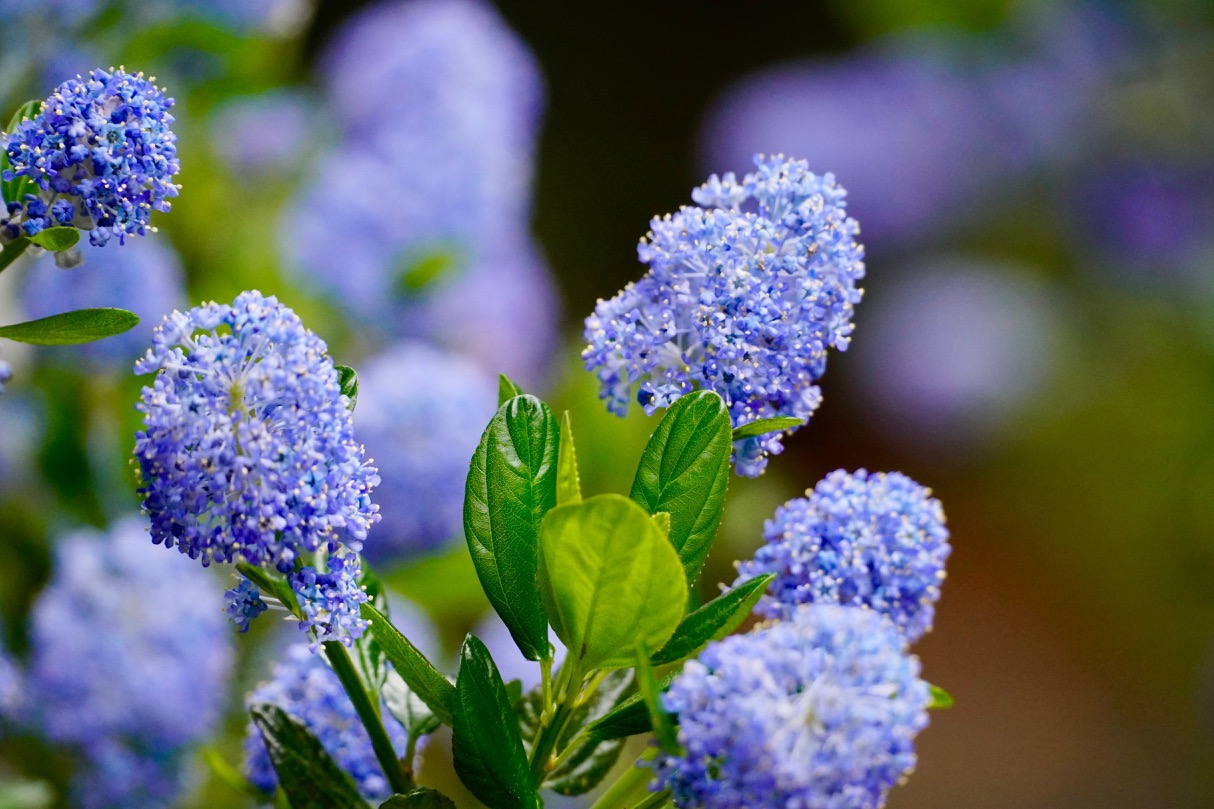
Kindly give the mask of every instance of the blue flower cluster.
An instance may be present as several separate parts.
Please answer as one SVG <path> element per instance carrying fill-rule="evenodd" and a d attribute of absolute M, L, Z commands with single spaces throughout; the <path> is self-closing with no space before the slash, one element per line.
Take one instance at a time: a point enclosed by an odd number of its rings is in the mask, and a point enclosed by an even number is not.
<path fill-rule="evenodd" d="M 235 587 L 225 591 L 225 612 L 236 626 L 241 633 L 246 633 L 250 627 L 251 621 L 267 610 L 268 606 L 261 597 L 260 590 L 247 579 L 240 577 Z"/>
<path fill-rule="evenodd" d="M 928 723 L 929 685 L 919 677 L 918 659 L 905 653 L 904 641 L 884 618 L 868 610 L 828 605 L 802 605 L 786 621 L 710 644 L 697 660 L 689 661 L 663 697 L 664 708 L 679 715 L 678 739 L 685 751 L 682 755 L 663 754 L 653 763 L 660 787 L 670 788 L 676 806 L 683 808 L 728 809 L 769 806 L 821 809 L 875 809 L 885 804 L 885 794 L 915 767 L 913 739 Z"/>
<path fill-rule="evenodd" d="M 247 707 L 267 703 L 275 705 L 306 726 L 340 767 L 352 776 L 361 793 L 370 800 L 379 802 L 392 792 L 377 760 L 369 738 L 338 678 L 319 656 L 311 654 L 305 646 L 295 645 L 288 650 L 285 662 L 274 664 L 271 680 L 260 685 L 246 698 Z M 245 772 L 251 782 L 268 794 L 276 789 L 278 780 L 259 730 L 250 722 L 245 739 Z M 407 739 L 404 729 L 384 709 L 383 721 L 397 754 L 404 755 Z"/>
<path fill-rule="evenodd" d="M 346 311 L 390 336 L 418 338 L 477 357 L 489 368 L 533 384 L 541 378 L 556 339 L 553 323 L 557 306 L 553 281 L 529 233 L 533 155 L 544 96 L 538 62 L 489 2 L 482 0 L 416 0 L 375 4 L 337 33 L 321 64 L 329 103 L 344 128 L 341 141 L 316 163 L 319 170 L 291 204 L 283 229 L 288 263 L 309 282 L 329 292 Z"/>
<path fill-rule="evenodd" d="M 184 271 L 179 257 L 167 241 L 158 236 L 130 243 L 120 251 L 81 245 L 84 265 L 68 270 L 57 268 L 49 255 L 39 258 L 27 276 L 21 296 L 25 311 L 33 319 L 75 309 L 112 306 L 130 310 L 141 318 L 141 323 L 130 331 L 102 340 L 61 350 L 52 349 L 57 360 L 72 363 L 87 362 L 89 370 L 114 372 L 121 366 L 124 372 L 145 350 L 152 337 L 153 326 L 166 313 L 184 305 L 186 298 Z"/>
<path fill-rule="evenodd" d="M 355 418 L 356 434 L 376 463 L 382 481 L 378 491 L 382 520 L 363 552 L 374 564 L 387 563 L 434 549 L 462 535 L 463 515 L 462 504 L 468 465 L 485 427 L 496 409 L 497 395 L 495 380 L 479 367 L 460 356 L 449 355 L 419 343 L 399 343 L 360 366 L 360 396 Z"/>
<path fill-rule="evenodd" d="M 221 719 L 233 658 L 230 639 L 212 576 L 183 559 L 155 550 L 149 541 L 145 520 L 127 517 L 105 533 L 84 531 L 63 538 L 57 545 L 54 577 L 32 607 L 30 636 L 32 651 L 23 719 L 52 742 L 70 747 L 86 762 L 74 785 L 77 805 L 92 807 L 162 807 L 171 803 L 187 773 L 186 749 L 215 731 Z"/>
<path fill-rule="evenodd" d="M 609 301 L 601 301 L 585 325 L 585 366 L 597 374 L 610 410 L 623 416 L 639 382 L 636 398 L 649 414 L 697 388 L 712 389 L 725 398 L 735 428 L 764 417 L 789 416 L 807 421 L 822 399 L 815 382 L 825 371 L 828 348 L 847 349 L 854 307 L 863 294 L 856 284 L 864 275 L 863 249 L 856 241 L 859 225 L 845 213 L 844 191 L 831 175 L 815 176 L 803 161 L 756 155 L 756 170 L 738 182 L 733 175 L 713 176 L 691 195 L 699 207 L 683 206 L 678 213 L 651 221 L 651 231 L 638 247 L 639 259 L 650 267 L 648 273 Z M 767 455 L 783 451 L 779 432 L 736 442 L 735 461 L 739 475 L 756 476 L 766 467 Z"/>
<path fill-rule="evenodd" d="M 64 82 L 43 104 L 40 112 L 3 137 L 11 167 L 2 174 L 6 181 L 22 176 L 34 182 L 37 191 L 20 200 L 8 201 L 7 217 L 0 219 L 0 237 L 11 239 L 32 236 L 51 226 L 75 226 L 88 231 L 91 244 L 101 246 L 114 236 L 122 244 L 127 236 L 147 233 L 151 210 L 167 211 L 180 188 L 171 181 L 180 168 L 176 155 L 176 137 L 169 127 L 174 119 L 168 111 L 174 102 L 142 75 L 96 69 L 87 77 Z"/>
<path fill-rule="evenodd" d="M 944 567 L 951 550 L 942 505 L 927 489 L 901 473 L 870 473 L 862 469 L 852 473 L 837 469 L 819 482 L 806 498 L 796 498 L 781 506 L 765 526 L 765 543 L 751 560 L 738 563 L 739 576 L 735 585 L 769 572 L 777 575 L 756 607 L 758 612 L 770 619 L 788 620 L 800 604 L 813 603 L 853 605 L 870 608 L 888 617 L 911 643 L 930 630 L 945 573 Z"/>
<path fill-rule="evenodd" d="M 141 471 L 143 504 L 152 521 L 152 539 L 204 562 L 244 562 L 292 575 L 296 593 L 305 599 L 306 628 L 316 630 L 318 641 L 338 637 L 349 643 L 366 625 L 353 617 L 366 596 L 358 586 L 357 553 L 379 513 L 369 497 L 379 478 L 354 440 L 351 414 L 325 343 L 305 327 L 293 312 L 273 298 L 254 291 L 240 294 L 232 305 L 209 303 L 186 312 L 173 311 L 155 331 L 152 348 L 136 365 L 136 373 L 157 373 L 152 386 L 144 388 L 138 409 L 144 413 L 145 429 L 136 434 L 135 454 Z M 316 550 L 329 554 L 328 570 L 301 564 Z"/>

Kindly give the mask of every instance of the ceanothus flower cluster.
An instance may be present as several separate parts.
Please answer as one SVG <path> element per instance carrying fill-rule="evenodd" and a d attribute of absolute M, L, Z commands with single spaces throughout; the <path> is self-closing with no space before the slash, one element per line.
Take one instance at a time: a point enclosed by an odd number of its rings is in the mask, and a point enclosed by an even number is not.
<path fill-rule="evenodd" d="M 799 605 L 809 603 L 840 604 L 870 608 L 888 617 L 910 643 L 930 630 L 950 548 L 942 505 L 927 489 L 901 473 L 870 473 L 862 469 L 852 473 L 837 469 L 819 482 L 807 497 L 793 499 L 777 509 L 773 518 L 765 523 L 765 543 L 750 560 L 737 563 L 739 577 L 733 586 L 769 572 L 777 574 L 755 609 L 769 619 L 789 620 Z"/>
<path fill-rule="evenodd" d="M 872 611 L 817 603 L 800 607 L 785 621 L 709 644 L 697 660 L 689 661 L 663 697 L 664 708 L 679 715 L 678 741 L 685 751 L 681 755 L 661 754 L 654 762 L 659 788 L 670 788 L 675 805 L 683 809 L 744 809 L 776 805 L 788 809 L 876 809 L 884 805 L 886 793 L 912 770 L 916 762 L 912 740 L 928 723 L 929 685 L 921 679 L 918 659 L 906 653 L 903 639 L 886 619 Z"/>
<path fill-rule="evenodd" d="M 371 525 L 380 519 L 369 493 L 379 483 L 375 469 L 365 461 L 362 446 L 354 441 L 351 414 L 325 343 L 275 298 L 253 291 L 240 294 L 231 305 L 211 303 L 167 316 L 154 334 L 152 347 L 136 365 L 136 373 L 157 373 L 151 387 L 144 387 L 139 408 L 146 428 L 136 434 L 135 454 L 140 467 L 144 510 L 152 517 L 152 540 L 208 564 L 244 562 L 287 575 L 306 615 L 304 628 L 315 630 L 317 641 L 356 638 L 366 625 L 355 616 L 366 595 L 358 585 L 358 553 Z M 306 563 L 317 550 L 328 554 L 328 570 Z"/>
<path fill-rule="evenodd" d="M 247 707 L 268 703 L 278 707 L 307 727 L 338 765 L 350 775 L 362 794 L 370 800 L 378 802 L 392 793 L 376 757 L 370 739 L 338 677 L 318 655 L 311 654 L 305 645 L 296 645 L 289 649 L 284 662 L 274 664 L 271 679 L 258 686 L 246 699 Z M 269 794 L 276 789 L 278 781 L 260 732 L 254 724 L 249 723 L 244 743 L 246 775 L 255 786 Z M 386 709 L 381 713 L 385 728 L 398 755 L 405 754 L 407 738 L 405 731 Z"/>
<path fill-rule="evenodd" d="M 233 658 L 230 638 L 212 576 L 184 559 L 156 550 L 149 541 L 146 520 L 131 516 L 102 533 L 86 529 L 58 541 L 53 578 L 32 607 L 30 636 L 32 652 L 22 720 L 39 729 L 44 737 L 79 754 L 84 765 L 74 782 L 75 805 L 96 807 L 162 807 L 170 804 L 183 785 L 189 747 L 214 733 L 221 720 Z"/>
<path fill-rule="evenodd" d="M 121 68 L 110 71 L 95 69 L 85 78 L 70 79 L 59 86 L 32 119 L 24 119 L 3 141 L 11 166 L 2 173 L 6 181 L 23 176 L 33 182 L 35 190 L 23 199 L 7 201 L 6 216 L 0 220 L 0 238 L 10 240 L 32 236 L 49 227 L 72 226 L 89 231 L 90 242 L 100 247 L 115 236 L 121 244 L 128 235 L 143 235 L 148 231 L 151 210 L 168 211 L 180 188 L 171 179 L 179 171 L 175 135 L 170 128 L 172 100 L 140 73 L 127 74 Z"/>
<path fill-rule="evenodd" d="M 496 410 L 497 392 L 493 378 L 469 360 L 442 352 L 420 343 L 405 342 L 393 346 L 361 366 L 359 406 L 355 414 L 356 434 L 375 460 L 381 480 L 378 492 L 382 520 L 363 552 L 372 563 L 387 563 L 435 549 L 463 534 L 463 498 L 469 463 L 484 429 Z"/>
<path fill-rule="evenodd" d="M 807 420 L 822 400 L 816 382 L 825 372 L 828 348 L 845 350 L 849 344 L 853 312 L 863 293 L 856 284 L 864 275 L 863 248 L 856 241 L 860 225 L 846 214 L 843 190 L 830 174 L 815 176 L 804 161 L 758 155 L 755 159 L 756 171 L 737 181 L 732 173 L 713 177 L 691 194 L 698 207 L 684 206 L 676 214 L 651 220 L 651 232 L 639 243 L 638 256 L 650 270 L 611 300 L 600 302 L 584 327 L 588 345 L 582 354 L 587 369 L 596 372 L 610 411 L 623 416 L 633 395 L 649 414 L 697 388 L 714 390 L 725 399 L 735 428 L 763 418 L 783 416 Z M 779 432 L 735 441 L 735 463 L 739 474 L 755 477 L 766 467 L 767 455 L 783 451 Z"/>

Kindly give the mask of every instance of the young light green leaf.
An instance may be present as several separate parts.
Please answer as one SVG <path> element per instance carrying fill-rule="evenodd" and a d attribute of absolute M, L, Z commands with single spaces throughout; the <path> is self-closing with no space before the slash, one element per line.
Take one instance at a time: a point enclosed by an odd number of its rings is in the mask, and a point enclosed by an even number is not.
<path fill-rule="evenodd" d="M 764 435 L 769 433 L 785 431 L 806 424 L 805 420 L 794 417 L 772 417 L 752 421 L 733 430 L 732 437 L 734 441 Z"/>
<path fill-rule="evenodd" d="M 559 427 L 550 407 L 531 395 L 516 396 L 501 406 L 486 429 L 471 462 L 464 506 L 465 537 L 483 589 L 527 660 L 540 660 L 551 654 L 547 636 L 547 619 L 538 586 L 538 533 L 543 516 L 556 505 L 559 444 Z"/>
<path fill-rule="evenodd" d="M 51 252 L 56 252 L 68 250 L 76 245 L 80 239 L 80 232 L 76 227 L 57 227 L 47 228 L 32 236 L 28 237 L 31 242 Z"/>
<path fill-rule="evenodd" d="M 650 516 L 663 535 L 669 539 L 671 528 L 671 517 L 669 512 L 659 512 Z"/>
<path fill-rule="evenodd" d="M 461 661 L 457 681 L 458 706 L 454 717 L 452 746 L 455 769 L 464 785 L 479 799 L 492 809 L 538 809 L 540 803 L 520 734 L 519 725 L 500 674 L 487 649 L 475 636 L 468 635 L 461 652 Z"/>
<path fill-rule="evenodd" d="M 108 308 L 78 310 L 22 323 L 0 327 L 0 337 L 32 345 L 72 345 L 86 343 L 123 333 L 129 330 L 139 323 L 138 316 L 127 310 Z"/>
<path fill-rule="evenodd" d="M 639 694 L 646 708 L 655 737 L 664 751 L 674 753 L 679 750 L 676 732 L 667 712 L 662 705 L 660 697 L 661 693 L 660 688 L 655 678 L 649 656 L 649 651 L 643 640 L 638 640 L 636 644 L 636 675 Z"/>
<path fill-rule="evenodd" d="M 524 393 L 520 386 L 504 374 L 499 374 L 499 407 L 511 399 Z"/>
<path fill-rule="evenodd" d="M 351 778 L 331 758 L 307 727 L 276 706 L 268 703 L 254 704 L 250 710 L 253 722 L 260 731 L 281 787 L 287 795 L 294 809 L 365 809 L 366 805 Z"/>
<path fill-rule="evenodd" d="M 684 617 L 674 634 L 664 647 L 654 654 L 651 661 L 654 666 L 664 665 L 678 661 L 695 654 L 711 640 L 720 639 L 734 630 L 744 621 L 763 594 L 770 582 L 775 578 L 775 574 L 764 574 L 726 592 Z"/>
<path fill-rule="evenodd" d="M 935 685 L 930 685 L 931 700 L 927 707 L 930 709 L 940 709 L 952 707 L 954 704 L 954 698 L 944 689 Z"/>
<path fill-rule="evenodd" d="M 442 722 L 449 724 L 453 721 L 457 700 L 455 687 L 426 659 L 424 655 L 377 610 L 371 604 L 365 603 L 361 605 L 361 616 L 369 622 L 370 630 L 396 671 L 410 688 Z"/>
<path fill-rule="evenodd" d="M 732 435 L 728 413 L 722 398 L 713 391 L 698 391 L 679 398 L 667 411 L 644 451 L 632 486 L 631 497 L 653 514 L 664 511 L 671 514 L 670 539 L 682 559 L 688 584 L 695 582 L 707 556 L 721 519 L 730 468 Z"/>
<path fill-rule="evenodd" d="M 403 795 L 393 795 L 380 805 L 379 809 L 456 809 L 455 803 L 445 795 L 437 790 L 426 788 L 417 788 Z"/>
<path fill-rule="evenodd" d="M 359 379 L 356 371 L 351 367 L 338 364 L 335 368 L 338 374 L 338 379 L 342 395 L 348 396 L 349 402 L 348 408 L 352 411 L 356 408 L 359 392 Z"/>
<path fill-rule="evenodd" d="M 560 435 L 557 492 L 557 505 L 580 502 L 582 498 L 570 415 L 569 411 L 565 411 L 562 418 Z"/>
<path fill-rule="evenodd" d="M 632 666 L 635 644 L 638 638 L 658 648 L 667 642 L 682 617 L 687 591 L 678 555 L 645 510 L 636 503 L 619 495 L 605 494 L 553 509 L 544 519 L 540 535 L 541 588 L 554 629 L 582 670 Z"/>
<path fill-rule="evenodd" d="M 440 248 L 423 253 L 414 253 L 406 256 L 399 264 L 398 284 L 397 291 L 402 297 L 409 298 L 425 292 L 465 266 L 463 258 L 457 250 Z"/>
<path fill-rule="evenodd" d="M 587 729 L 592 738 L 603 740 L 617 739 L 652 732 L 652 726 L 648 709 L 640 693 L 634 693 L 617 703 L 613 709 L 599 719 L 591 723 Z M 670 685 L 678 672 L 673 670 L 657 681 L 658 691 L 665 691 Z"/>

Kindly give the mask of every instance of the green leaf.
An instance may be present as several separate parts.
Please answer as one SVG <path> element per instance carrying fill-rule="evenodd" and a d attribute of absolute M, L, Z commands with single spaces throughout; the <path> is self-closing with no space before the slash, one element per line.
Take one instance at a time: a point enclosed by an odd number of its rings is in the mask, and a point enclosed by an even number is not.
<path fill-rule="evenodd" d="M 76 227 L 53 227 L 45 229 L 33 236 L 28 237 L 31 242 L 49 251 L 56 252 L 68 250 L 76 245 L 80 239 L 80 232 Z"/>
<path fill-rule="evenodd" d="M 721 520 L 730 467 L 732 435 L 728 413 L 722 398 L 713 391 L 698 391 L 679 398 L 667 411 L 644 451 L 632 486 L 631 497 L 653 514 L 664 511 L 671 514 L 670 539 L 683 562 L 688 584 L 694 583 L 704 563 Z"/>
<path fill-rule="evenodd" d="M 398 263 L 399 268 L 397 292 L 404 298 L 411 298 L 427 291 L 465 266 L 465 259 L 457 249 L 439 247 L 428 251 L 409 251 Z"/>
<path fill-rule="evenodd" d="M 139 323 L 138 316 L 126 310 L 109 308 L 98 308 L 73 311 L 22 323 L 0 327 L 0 337 L 32 345 L 70 345 L 86 343 L 123 333 L 129 330 Z"/>
<path fill-rule="evenodd" d="M 930 709 L 942 709 L 954 706 L 954 698 L 944 689 L 935 685 L 930 685 L 931 700 L 927 707 Z"/>
<path fill-rule="evenodd" d="M 338 364 L 335 368 L 338 374 L 339 383 L 342 394 L 348 397 L 349 401 L 348 409 L 352 411 L 356 408 L 359 392 L 359 379 L 356 371 L 351 367 Z"/>
<path fill-rule="evenodd" d="M 393 667 L 417 697 L 421 699 L 442 722 L 451 724 L 457 704 L 456 688 L 425 658 L 426 657 L 377 610 L 368 602 L 361 605 L 361 616 L 370 623 L 370 629 Z"/>
<path fill-rule="evenodd" d="M 417 788 L 403 795 L 393 795 L 380 805 L 379 809 L 456 809 L 455 802 L 439 791 L 427 788 Z"/>
<path fill-rule="evenodd" d="M 636 640 L 640 639 L 658 648 L 667 642 L 682 618 L 687 591 L 679 556 L 647 513 L 636 503 L 619 495 L 605 494 L 553 509 L 544 520 L 540 536 L 541 586 L 554 629 L 569 650 L 569 661 L 577 660 L 581 671 L 632 666 Z"/>
<path fill-rule="evenodd" d="M 656 739 L 665 751 L 674 753 L 679 750 L 676 732 L 668 714 L 661 704 L 660 697 L 661 689 L 656 679 L 650 662 L 648 648 L 642 639 L 636 642 L 636 675 L 639 694 L 645 706 Z"/>
<path fill-rule="evenodd" d="M 569 411 L 565 411 L 562 418 L 560 432 L 557 492 L 557 505 L 563 505 L 569 503 L 576 503 L 582 500 L 575 448 Z"/>
<path fill-rule="evenodd" d="M 366 805 L 352 780 L 331 758 L 307 727 L 276 706 L 268 703 L 252 705 L 250 710 L 253 722 L 261 733 L 281 787 L 289 798 L 293 809 L 365 809 Z"/>
<path fill-rule="evenodd" d="M 659 512 L 650 516 L 651 518 L 664 536 L 669 539 L 671 528 L 671 517 L 669 512 Z"/>
<path fill-rule="evenodd" d="M 738 627 L 750 613 L 776 574 L 769 573 L 750 580 L 726 592 L 684 617 L 673 635 L 663 648 L 652 656 L 652 665 L 657 666 L 672 663 L 693 655 L 711 640 L 720 639 Z"/>
<path fill-rule="evenodd" d="M 734 441 L 764 435 L 769 433 L 785 431 L 806 424 L 805 420 L 794 417 L 772 417 L 752 421 L 733 430 L 732 435 Z"/>
<path fill-rule="evenodd" d="M 359 674 L 371 695 L 380 694 L 389 671 L 386 655 L 374 633 L 364 632 L 354 644 L 354 659 Z M 370 604 L 390 620 L 387 594 L 382 583 L 369 564 L 363 562 L 358 584 L 366 592 Z"/>
<path fill-rule="evenodd" d="M 36 193 L 35 183 L 27 177 L 22 176 L 6 181 L 0 180 L 0 192 L 6 202 L 22 202 L 26 193 Z M 42 102 L 37 100 L 28 101 L 21 106 L 10 121 L 5 133 L 10 134 L 14 133 L 24 119 L 35 117 L 41 109 Z M 0 177 L 3 172 L 13 169 L 6 150 L 0 148 Z"/>
<path fill-rule="evenodd" d="M 524 394 L 522 388 L 505 374 L 499 374 L 499 407 L 513 398 Z"/>
<path fill-rule="evenodd" d="M 538 586 L 538 536 L 542 517 L 556 505 L 559 428 L 550 407 L 531 395 L 516 396 L 501 406 L 486 429 L 470 465 L 464 508 L 465 535 L 481 585 L 527 660 L 540 660 L 552 655 L 547 636 L 547 619 Z"/>
<path fill-rule="evenodd" d="M 640 693 L 636 693 L 622 700 L 609 712 L 588 727 L 588 731 L 594 739 L 608 740 L 652 732 L 652 725 L 648 709 Z M 669 687 L 678 672 L 673 670 L 660 679 L 657 684 L 658 690 L 663 691 Z"/>
<path fill-rule="evenodd" d="M 519 725 L 500 674 L 487 649 L 475 636 L 468 635 L 461 652 L 461 662 L 457 680 L 458 705 L 454 719 L 452 745 L 455 769 L 464 785 L 479 799 L 492 809 L 537 809 L 540 804 L 520 733 Z"/>
<path fill-rule="evenodd" d="M 431 709 L 410 689 L 398 673 L 389 670 L 380 693 L 390 714 L 399 721 L 409 735 L 419 737 L 435 732 L 441 726 L 441 722 Z"/>

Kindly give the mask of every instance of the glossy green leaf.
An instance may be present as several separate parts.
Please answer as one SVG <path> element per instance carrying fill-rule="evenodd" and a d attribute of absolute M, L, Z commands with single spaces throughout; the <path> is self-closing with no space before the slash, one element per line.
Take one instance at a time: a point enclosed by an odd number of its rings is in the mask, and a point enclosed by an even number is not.
<path fill-rule="evenodd" d="M 712 391 L 698 391 L 680 398 L 667 411 L 644 451 L 632 486 L 631 497 L 653 514 L 665 511 L 671 514 L 670 539 L 683 562 L 688 584 L 694 583 L 705 561 L 721 520 L 730 467 L 732 435 L 728 413 L 721 397 Z"/>
<path fill-rule="evenodd" d="M 616 703 L 613 709 L 589 726 L 588 731 L 593 738 L 604 740 L 622 738 L 651 732 L 652 728 L 648 709 L 640 693 L 634 693 Z M 658 691 L 664 691 L 669 687 L 678 671 L 671 671 L 658 680 Z"/>
<path fill-rule="evenodd" d="M 570 415 L 569 411 L 565 411 L 561 421 L 559 451 L 557 493 L 557 501 L 558 505 L 581 502 L 582 498 Z"/>
<path fill-rule="evenodd" d="M 522 388 L 505 374 L 499 374 L 499 407 L 511 399 L 524 394 Z"/>
<path fill-rule="evenodd" d="M 80 231 L 74 227 L 52 227 L 43 230 L 35 235 L 28 237 L 31 242 L 51 252 L 58 252 L 68 250 L 76 245 L 80 239 Z"/>
<path fill-rule="evenodd" d="M 751 612 L 771 581 L 775 578 L 775 574 L 764 574 L 729 590 L 685 616 L 671 638 L 662 649 L 653 655 L 652 662 L 655 666 L 669 664 L 693 655 L 711 640 L 722 638 L 738 627 Z"/>
<path fill-rule="evenodd" d="M 636 673 L 638 692 L 645 707 L 656 739 L 665 751 L 673 753 L 679 749 L 676 732 L 668 714 L 660 702 L 661 689 L 654 675 L 647 646 L 641 639 L 636 644 Z"/>
<path fill-rule="evenodd" d="M 437 790 L 426 788 L 419 788 L 402 795 L 395 795 L 389 798 L 380 805 L 379 809 L 456 809 L 455 803 L 445 795 Z"/>
<path fill-rule="evenodd" d="M 544 519 L 540 537 L 541 587 L 554 629 L 582 670 L 632 666 L 637 639 L 659 648 L 666 643 L 681 620 L 688 593 L 677 553 L 644 509 L 626 497 L 606 494 L 554 509 Z"/>
<path fill-rule="evenodd" d="M 276 706 L 268 703 L 254 704 L 250 710 L 253 722 L 260 731 L 281 787 L 289 798 L 293 809 L 365 809 L 366 805 L 351 778 L 331 758 L 307 727 Z"/>
<path fill-rule="evenodd" d="M 27 177 L 22 176 L 6 181 L 0 180 L 0 192 L 5 202 L 23 202 L 26 194 L 36 192 L 36 185 Z M 20 124 L 25 119 L 35 117 L 41 109 L 42 101 L 33 100 L 27 102 L 21 106 L 10 121 L 5 132 L 11 134 L 15 132 Z M 0 148 L 0 174 L 13 168 L 6 150 Z"/>
<path fill-rule="evenodd" d="M 772 417 L 752 421 L 733 430 L 732 435 L 733 440 L 737 440 L 759 436 L 771 433 L 785 431 L 806 424 L 805 420 L 794 417 Z"/>
<path fill-rule="evenodd" d="M 123 333 L 129 330 L 139 323 L 138 316 L 127 310 L 108 308 L 78 310 L 22 323 L 0 327 L 0 337 L 32 345 L 70 345 L 86 343 Z"/>
<path fill-rule="evenodd" d="M 540 805 L 515 714 L 499 672 L 488 651 L 476 637 L 469 635 L 461 651 L 461 662 L 456 684 L 458 703 L 453 726 L 452 748 L 456 772 L 470 792 L 492 809 L 531 809 Z"/>
<path fill-rule="evenodd" d="M 538 533 L 543 516 L 556 505 L 559 444 L 559 427 L 550 407 L 531 395 L 516 396 L 501 406 L 486 429 L 470 465 L 464 508 L 465 537 L 483 589 L 527 660 L 539 660 L 551 654 L 547 637 L 547 619 L 538 586 Z"/>
<path fill-rule="evenodd" d="M 935 685 L 930 685 L 931 700 L 927 707 L 930 709 L 940 709 L 952 707 L 954 704 L 954 698 L 944 689 Z"/>
<path fill-rule="evenodd" d="M 420 737 L 435 732 L 441 726 L 441 722 L 431 709 L 411 690 L 400 675 L 390 670 L 387 674 L 381 692 L 384 703 L 390 713 L 404 728 L 409 735 Z"/>
<path fill-rule="evenodd" d="M 352 367 L 341 365 L 335 366 L 338 375 L 338 379 L 342 395 L 348 396 L 349 402 L 348 408 L 353 411 L 357 404 L 359 392 L 359 378 L 356 371 Z"/>
<path fill-rule="evenodd" d="M 452 722 L 457 702 L 456 689 L 428 660 L 423 654 L 372 605 L 365 603 L 361 605 L 361 616 L 370 623 L 370 629 L 393 667 L 417 697 L 422 700 L 441 721 L 448 724 Z"/>

